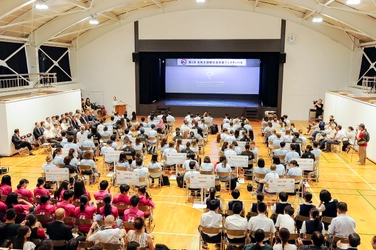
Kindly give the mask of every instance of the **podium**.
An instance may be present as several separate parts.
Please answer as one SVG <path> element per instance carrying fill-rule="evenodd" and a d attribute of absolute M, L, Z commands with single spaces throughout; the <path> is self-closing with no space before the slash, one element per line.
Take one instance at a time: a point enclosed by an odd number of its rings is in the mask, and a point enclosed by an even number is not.
<path fill-rule="evenodd" d="M 119 104 L 115 106 L 115 110 L 119 115 L 123 115 L 125 113 L 126 109 L 126 104 Z"/>

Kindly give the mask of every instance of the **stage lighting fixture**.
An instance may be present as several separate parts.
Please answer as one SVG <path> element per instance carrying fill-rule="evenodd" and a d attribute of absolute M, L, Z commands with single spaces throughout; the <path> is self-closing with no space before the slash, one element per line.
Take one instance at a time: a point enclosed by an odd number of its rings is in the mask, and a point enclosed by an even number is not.
<path fill-rule="evenodd" d="M 35 4 L 35 8 L 37 9 L 44 10 L 48 9 L 48 4 L 47 6 L 46 0 L 40 0 Z"/>
<path fill-rule="evenodd" d="M 92 25 L 98 25 L 99 23 L 98 19 L 96 17 L 92 16 L 90 19 L 89 23 Z"/>
<path fill-rule="evenodd" d="M 319 23 L 323 21 L 323 20 L 322 16 L 318 15 L 316 15 L 312 20 L 312 22 L 317 23 Z"/>

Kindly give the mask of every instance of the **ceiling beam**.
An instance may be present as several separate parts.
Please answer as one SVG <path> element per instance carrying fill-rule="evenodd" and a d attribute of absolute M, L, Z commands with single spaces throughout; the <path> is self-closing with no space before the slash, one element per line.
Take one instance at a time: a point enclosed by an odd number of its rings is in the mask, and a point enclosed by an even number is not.
<path fill-rule="evenodd" d="M 305 20 L 316 13 L 315 11 L 310 11 L 306 13 L 302 18 L 304 20 Z"/>
<path fill-rule="evenodd" d="M 323 5 L 326 6 L 327 6 L 334 2 L 336 0 L 329 0 Z"/>
<path fill-rule="evenodd" d="M 120 19 L 119 17 L 114 14 L 110 12 L 104 12 L 99 15 L 101 15 L 106 17 L 115 21 L 119 21 Z"/>
<path fill-rule="evenodd" d="M 0 9 L 0 19 L 1 19 L 20 9 L 21 9 L 26 6 L 33 3 L 36 0 L 11 0 L 13 1 L 2 0 L 0 3 L 1 8 Z"/>
<path fill-rule="evenodd" d="M 307 9 L 315 11 L 321 14 L 329 17 L 335 20 L 338 20 L 347 25 L 353 28 L 362 32 L 372 39 L 376 40 L 376 29 L 372 28 L 375 26 L 375 20 L 365 15 L 354 13 L 348 12 L 341 10 L 336 9 L 323 5 L 321 5 L 311 0 L 284 0 L 283 2 L 287 3 Z"/>
<path fill-rule="evenodd" d="M 152 0 L 152 2 L 154 2 L 159 8 L 163 8 L 162 3 L 158 0 Z"/>
<path fill-rule="evenodd" d="M 64 0 L 64 1 L 69 3 L 77 7 L 84 8 L 82 9 L 87 9 L 91 6 L 89 5 L 76 0 Z"/>

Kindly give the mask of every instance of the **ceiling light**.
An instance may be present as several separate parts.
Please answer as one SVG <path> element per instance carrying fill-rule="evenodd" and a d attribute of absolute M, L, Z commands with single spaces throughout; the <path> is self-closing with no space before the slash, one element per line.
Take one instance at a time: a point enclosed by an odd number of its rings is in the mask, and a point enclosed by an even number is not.
<path fill-rule="evenodd" d="M 318 15 L 316 15 L 312 20 L 312 22 L 317 23 L 319 23 L 323 21 L 323 20 L 322 16 Z"/>
<path fill-rule="evenodd" d="M 99 23 L 98 19 L 95 17 L 91 17 L 89 23 L 92 25 L 98 25 Z"/>
<path fill-rule="evenodd" d="M 196 0 L 197 3 L 201 3 L 205 2 L 205 0 Z"/>
<path fill-rule="evenodd" d="M 353 5 L 360 4 L 360 0 L 347 0 L 346 4 L 349 5 Z"/>
<path fill-rule="evenodd" d="M 41 0 L 39 1 L 35 4 L 35 8 L 37 9 L 44 10 L 48 9 L 48 5 L 47 5 L 45 0 Z"/>

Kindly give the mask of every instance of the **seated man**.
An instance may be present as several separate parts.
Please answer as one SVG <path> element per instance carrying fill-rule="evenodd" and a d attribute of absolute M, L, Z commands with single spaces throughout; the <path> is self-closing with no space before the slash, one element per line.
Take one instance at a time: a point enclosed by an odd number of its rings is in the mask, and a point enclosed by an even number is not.
<path fill-rule="evenodd" d="M 349 247 L 347 249 L 352 250 L 356 250 L 359 248 L 357 248 L 361 243 L 360 236 L 356 233 L 350 233 L 348 237 L 349 243 Z M 343 243 L 342 245 L 341 241 L 338 241 L 336 245 L 338 245 L 337 246 L 336 250 L 344 249 L 346 249 L 342 247 Z"/>
<path fill-rule="evenodd" d="M 119 244 L 121 243 L 121 239 L 125 237 L 126 233 L 125 229 L 113 228 L 113 227 L 115 220 L 114 216 L 113 215 L 109 215 L 105 217 L 104 223 L 104 227 L 100 228 L 97 222 L 93 222 L 93 223 L 89 232 L 87 235 L 87 241 L 98 243 L 104 243 Z"/>
<path fill-rule="evenodd" d="M 261 229 L 265 232 L 274 234 L 276 231 L 273 220 L 267 217 L 266 214 L 267 210 L 267 206 L 265 203 L 261 202 L 257 204 L 257 209 L 258 215 L 250 218 L 250 219 L 247 226 L 249 231 L 252 232 L 257 231 L 255 230 Z M 268 240 L 270 236 L 266 236 L 265 239 Z"/>
<path fill-rule="evenodd" d="M 345 133 L 342 129 L 342 127 L 343 126 L 339 125 L 334 129 L 336 130 L 335 134 L 334 139 L 325 139 L 320 142 L 320 148 L 323 148 L 326 142 L 326 149 L 322 151 L 324 152 L 331 152 L 331 145 L 333 144 L 337 145 L 341 143 L 344 138 L 346 134 Z"/>
<path fill-rule="evenodd" d="M 219 206 L 220 204 L 219 200 L 211 200 L 209 204 L 209 211 L 205 213 L 201 216 L 200 226 L 210 228 L 219 228 L 221 223 L 222 223 L 222 215 L 218 213 Z M 202 232 L 199 227 L 199 231 L 201 235 L 203 241 L 203 245 L 207 247 L 207 242 L 212 243 L 217 243 L 216 246 L 219 246 L 221 241 L 221 233 L 215 234 L 206 234 Z"/>
<path fill-rule="evenodd" d="M 240 197 L 240 191 L 238 189 L 234 189 L 233 191 L 232 189 L 231 195 L 233 198 L 233 200 L 227 203 L 226 208 L 226 210 L 233 210 L 232 207 L 233 207 L 235 203 L 240 203 L 241 205 L 241 213 L 239 213 L 244 215 L 244 204 L 242 200 L 241 202 L 238 198 Z"/>
<path fill-rule="evenodd" d="M 55 221 L 53 222 L 48 223 L 46 227 L 46 233 L 49 237 L 49 239 L 54 240 L 64 240 L 68 241 L 72 239 L 73 237 L 71 229 L 69 226 L 64 224 L 65 212 L 63 208 L 58 208 L 55 212 Z M 65 245 L 64 247 L 54 248 L 55 249 L 66 249 Z"/>
<path fill-rule="evenodd" d="M 56 207 L 57 209 L 62 208 L 65 212 L 65 217 L 73 217 L 74 213 L 75 207 L 72 203 L 74 194 L 73 190 L 66 190 L 63 195 L 63 199 L 65 199 L 61 202 L 56 203 Z M 73 227 L 73 222 L 70 224 L 69 225 Z"/>
<path fill-rule="evenodd" d="M 280 214 L 284 214 L 284 208 L 287 206 L 291 206 L 291 204 L 287 202 L 288 198 L 288 194 L 285 192 L 280 192 L 278 196 L 279 196 L 279 198 L 280 202 L 275 203 L 272 207 L 272 213 Z"/>
<path fill-rule="evenodd" d="M 20 133 L 19 129 L 15 129 L 14 131 L 14 135 L 12 137 L 12 142 L 17 150 L 23 148 L 23 147 L 27 147 L 30 152 L 28 153 L 31 155 L 33 155 L 32 151 L 31 153 L 32 148 L 31 144 L 20 137 Z"/>
<path fill-rule="evenodd" d="M 270 172 L 265 175 L 264 179 L 259 180 L 259 185 L 256 192 L 261 193 L 263 189 L 265 183 L 268 184 L 270 180 L 277 179 L 279 179 L 279 176 L 277 172 L 276 174 L 276 166 L 274 163 L 270 168 Z M 265 192 L 268 192 L 267 188 L 265 188 Z"/>
<path fill-rule="evenodd" d="M 294 233 L 295 231 L 295 221 L 293 217 L 294 213 L 294 209 L 293 207 L 289 205 L 284 208 L 284 214 L 279 214 L 277 218 L 275 226 L 278 231 L 280 228 L 284 228 L 288 229 L 290 233 Z"/>
<path fill-rule="evenodd" d="M 338 215 L 334 218 L 329 226 L 328 231 L 332 236 L 337 237 L 345 238 L 349 236 L 350 234 L 355 233 L 356 223 L 354 219 L 346 214 L 347 212 L 347 204 L 344 202 L 338 202 L 337 205 L 337 211 Z"/>
<path fill-rule="evenodd" d="M 124 215 L 123 220 L 125 222 L 132 222 L 138 217 L 144 217 L 144 212 L 138 209 L 139 199 L 138 195 L 133 195 L 130 200 L 131 206 L 130 208 L 124 211 Z"/>
<path fill-rule="evenodd" d="M 94 197 L 97 202 L 103 202 L 103 199 L 105 195 L 110 195 L 111 198 L 111 192 L 110 194 L 111 185 L 109 188 L 109 184 L 107 180 L 102 180 L 99 185 L 99 192 L 98 190 L 95 194 L 94 192 Z"/>
<path fill-rule="evenodd" d="M 240 216 L 240 212 L 242 211 L 242 203 L 240 202 L 235 202 L 233 206 L 232 205 L 232 210 L 234 214 L 227 217 L 225 221 L 224 227 L 227 229 L 234 230 L 247 230 L 247 219 Z M 233 236 L 227 235 L 229 242 L 234 243 L 244 243 L 246 239 L 246 235 L 242 236 Z"/>

